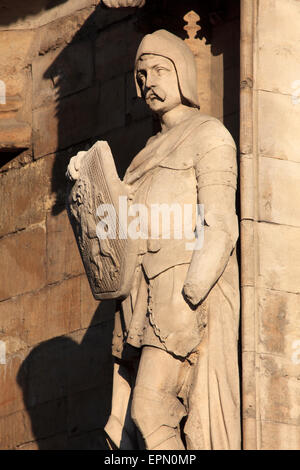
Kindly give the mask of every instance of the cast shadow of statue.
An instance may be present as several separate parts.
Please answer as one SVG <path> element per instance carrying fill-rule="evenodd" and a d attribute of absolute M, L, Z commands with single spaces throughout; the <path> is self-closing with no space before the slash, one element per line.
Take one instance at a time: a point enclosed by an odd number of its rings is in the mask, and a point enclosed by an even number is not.
<path fill-rule="evenodd" d="M 29 16 L 33 16 L 36 15 L 42 11 L 49 10 L 62 4 L 67 2 L 69 0 L 32 0 L 29 2 L 25 2 L 22 0 L 1 0 L 1 6 L 0 25 L 8 26 L 11 24 L 16 22 L 21 19 L 25 19 Z"/>
<path fill-rule="evenodd" d="M 74 335 L 56 337 L 41 343 L 33 349 L 23 362 L 18 372 L 17 381 L 22 390 L 24 403 L 31 422 L 32 432 L 37 442 L 39 450 L 57 450 L 80 449 L 84 450 L 107 449 L 106 441 L 103 429 L 108 418 L 111 404 L 112 374 L 111 339 L 113 324 L 109 319 L 103 322 L 103 315 L 113 307 L 104 302 L 99 305 L 86 332 L 83 337 Z"/>
<path fill-rule="evenodd" d="M 65 210 L 66 188 L 65 172 L 70 158 L 79 151 L 89 149 L 96 140 L 107 140 L 112 150 L 120 177 L 122 177 L 131 160 L 144 146 L 148 138 L 158 130 L 157 123 L 146 109 L 144 103 L 136 98 L 132 71 L 137 48 L 143 35 L 157 29 L 164 28 L 182 37 L 186 37 L 184 15 L 192 9 L 198 13 L 201 19 L 201 34 L 211 40 L 207 2 L 174 0 L 152 0 L 145 9 L 140 11 L 128 9 L 121 11 L 108 9 L 101 5 L 91 14 L 73 38 L 44 73 L 44 78 L 50 80 L 56 88 L 56 117 L 58 124 L 58 143 L 52 170 L 52 191 L 57 198 L 52 210 L 52 215 L 56 216 Z M 18 376 L 18 382 L 23 392 L 24 402 L 31 421 L 32 430 L 40 449 L 107 449 L 103 428 L 111 411 L 112 369 L 111 345 L 114 311 L 114 302 L 102 302 L 91 317 L 91 323 L 79 342 L 69 337 L 57 337 L 44 342 L 35 347 L 22 364 Z M 125 52 L 116 64 L 111 61 L 109 35 L 128 34 L 130 31 L 130 41 L 126 40 Z M 214 49 L 216 54 L 227 53 L 220 44 Z M 99 44 L 99 37 L 105 35 L 108 39 Z M 115 72 L 109 77 L 109 67 L 114 67 Z M 130 25 L 128 30 L 122 28 L 122 22 Z M 73 60 L 80 53 L 80 61 Z M 80 68 L 72 66 L 76 62 Z M 109 109 L 109 99 L 113 103 Z M 88 64 L 89 56 L 93 62 Z"/>

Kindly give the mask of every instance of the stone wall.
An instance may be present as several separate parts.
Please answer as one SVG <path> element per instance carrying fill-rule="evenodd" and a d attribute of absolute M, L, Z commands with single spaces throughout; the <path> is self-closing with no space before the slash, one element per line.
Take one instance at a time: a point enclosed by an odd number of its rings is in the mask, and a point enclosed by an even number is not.
<path fill-rule="evenodd" d="M 106 448 L 103 428 L 110 411 L 112 370 L 111 343 L 114 305 L 110 302 L 97 303 L 93 300 L 64 207 L 66 184 L 64 174 L 69 158 L 80 150 L 88 149 L 97 139 L 109 140 L 121 177 L 132 158 L 158 127 L 145 107 L 135 96 L 132 68 L 137 47 L 144 33 L 163 27 L 187 38 L 186 25 L 195 26 L 195 16 L 188 22 L 182 18 L 193 9 L 200 18 L 201 31 L 196 39 L 189 28 L 190 46 L 194 47 L 201 76 L 199 91 L 203 110 L 221 118 L 234 134 L 238 137 L 239 61 L 239 12 L 235 2 L 229 1 L 225 12 L 212 24 L 204 1 L 164 2 L 165 6 L 158 15 L 150 4 L 139 12 L 134 9 L 110 10 L 91 0 L 56 0 L 50 9 L 46 0 L 37 0 L 29 7 L 23 2 L 6 2 L 5 14 L 0 19 L 1 80 L 6 83 L 6 104 L 0 104 L 0 196 L 1 206 L 0 229 L 0 340 L 6 348 L 6 364 L 0 364 L 0 449 L 85 449 Z"/>
<path fill-rule="evenodd" d="M 300 449 L 300 328 L 299 305 L 300 254 L 300 229 L 299 192 L 300 164 L 299 150 L 300 68 L 298 59 L 300 51 L 299 32 L 300 6 L 297 0 L 265 0 L 261 1 L 244 0 L 242 12 L 242 59 L 241 142 L 241 196 L 242 218 L 242 297 L 243 393 L 244 441 L 246 449 Z"/>

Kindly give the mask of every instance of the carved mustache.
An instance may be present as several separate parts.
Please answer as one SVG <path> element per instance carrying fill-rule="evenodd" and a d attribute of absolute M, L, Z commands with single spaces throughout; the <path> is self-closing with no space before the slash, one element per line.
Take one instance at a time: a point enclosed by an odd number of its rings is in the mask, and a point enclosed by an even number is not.
<path fill-rule="evenodd" d="M 155 90 L 152 88 L 149 89 L 145 94 L 145 99 L 147 100 L 152 98 L 157 99 L 163 102 L 164 102 L 166 98 L 166 94 L 160 87 L 156 87 Z"/>

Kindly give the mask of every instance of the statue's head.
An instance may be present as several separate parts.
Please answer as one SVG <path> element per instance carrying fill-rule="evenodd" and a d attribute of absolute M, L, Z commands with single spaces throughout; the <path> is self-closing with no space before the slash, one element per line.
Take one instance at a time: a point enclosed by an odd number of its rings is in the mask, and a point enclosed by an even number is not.
<path fill-rule="evenodd" d="M 165 30 L 160 30 L 144 37 L 137 52 L 135 66 L 135 77 L 138 96 L 144 98 L 151 110 L 159 114 L 163 114 L 172 109 L 181 103 L 193 107 L 199 107 L 197 92 L 197 76 L 195 60 L 193 54 L 186 44 L 181 39 Z"/>

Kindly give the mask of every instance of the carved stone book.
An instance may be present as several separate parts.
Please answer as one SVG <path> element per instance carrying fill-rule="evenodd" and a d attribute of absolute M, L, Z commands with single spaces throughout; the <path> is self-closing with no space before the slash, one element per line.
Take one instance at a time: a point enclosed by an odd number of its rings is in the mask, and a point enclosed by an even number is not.
<path fill-rule="evenodd" d="M 109 145 L 103 141 L 99 141 L 85 154 L 80 170 L 80 177 L 71 188 L 67 200 L 67 209 L 93 295 L 98 300 L 124 298 L 129 294 L 137 258 L 135 242 L 126 237 L 125 222 L 123 226 L 124 214 L 120 216 L 120 199 L 127 204 L 127 189 L 125 184 L 119 179 L 112 154 Z"/>

